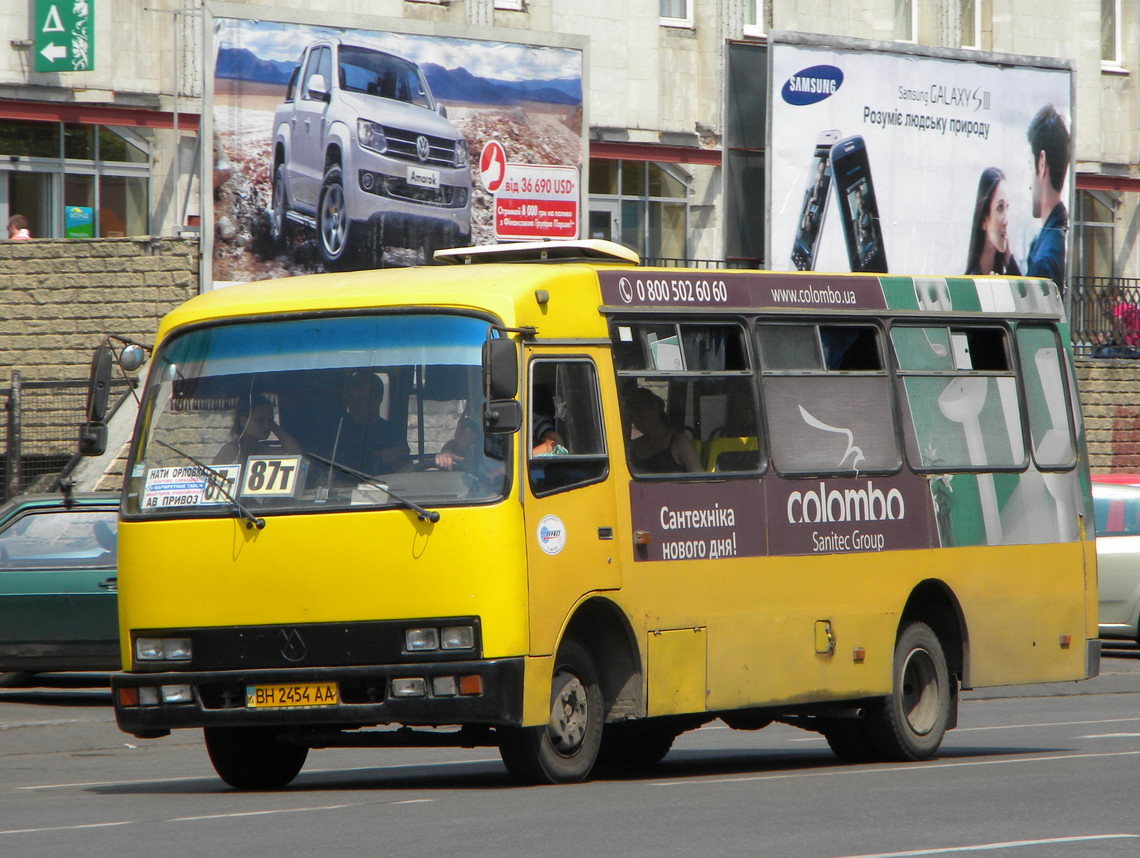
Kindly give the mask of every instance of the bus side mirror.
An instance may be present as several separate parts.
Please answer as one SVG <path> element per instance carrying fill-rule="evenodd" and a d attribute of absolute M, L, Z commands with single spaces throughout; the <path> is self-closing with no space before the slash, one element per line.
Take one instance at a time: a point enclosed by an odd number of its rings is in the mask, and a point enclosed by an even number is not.
<path fill-rule="evenodd" d="M 87 420 L 91 422 L 102 422 L 106 416 L 112 373 L 112 350 L 108 345 L 103 344 L 96 348 L 91 363 L 87 401 Z"/>
<path fill-rule="evenodd" d="M 521 405 L 515 398 L 518 391 L 518 355 L 515 343 L 507 339 L 487 339 L 483 345 L 482 359 L 486 400 L 483 411 L 483 427 L 485 434 L 492 435 L 510 434 L 518 431 L 522 423 Z"/>
<path fill-rule="evenodd" d="M 100 422 L 87 422 L 81 426 L 79 441 L 79 454 L 83 456 L 100 456 L 106 451 L 108 436 L 107 424 Z"/>
<path fill-rule="evenodd" d="M 487 397 L 490 401 L 515 398 L 518 390 L 518 358 L 515 343 L 507 339 L 489 339 L 484 342 L 482 359 L 486 382 Z"/>

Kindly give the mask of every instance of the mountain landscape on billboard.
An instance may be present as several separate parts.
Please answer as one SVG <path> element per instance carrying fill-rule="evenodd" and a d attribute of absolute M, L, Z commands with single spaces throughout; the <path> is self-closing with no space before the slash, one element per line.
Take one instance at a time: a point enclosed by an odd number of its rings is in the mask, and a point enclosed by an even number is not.
<path fill-rule="evenodd" d="M 479 77 L 462 68 L 449 69 L 429 63 L 421 66 L 430 87 L 437 99 L 449 102 L 464 102 L 478 104 L 509 105 L 524 101 L 569 105 L 579 104 L 582 99 L 580 79 L 506 81 Z M 285 86 L 294 67 L 294 62 L 264 60 L 246 48 L 223 48 L 218 51 L 215 75 L 219 78 L 241 80 Z"/>
<path fill-rule="evenodd" d="M 286 85 L 295 65 L 294 61 L 279 61 L 265 60 L 258 57 L 250 50 L 243 48 L 223 48 L 218 51 L 215 75 L 220 78 L 243 80 L 264 83 Z"/>
<path fill-rule="evenodd" d="M 435 64 L 428 63 L 421 66 L 430 87 L 436 97 L 445 101 L 485 104 L 513 104 L 524 101 L 571 105 L 579 104 L 582 99 L 580 79 L 569 79 L 508 81 L 479 77 L 462 68 L 448 69 Z"/>

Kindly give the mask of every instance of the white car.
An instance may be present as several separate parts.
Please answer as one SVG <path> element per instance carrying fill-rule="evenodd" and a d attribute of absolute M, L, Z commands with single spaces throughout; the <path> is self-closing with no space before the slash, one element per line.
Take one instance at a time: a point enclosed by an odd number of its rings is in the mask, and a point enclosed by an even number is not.
<path fill-rule="evenodd" d="M 1138 639 L 1140 614 L 1140 486 L 1124 482 L 1099 480 L 1094 476 L 1092 486 L 1094 505 L 1099 598 L 1099 631 L 1100 637 Z M 1135 480 L 1140 484 L 1140 475 Z"/>
<path fill-rule="evenodd" d="M 468 245 L 470 241 L 472 180 L 466 141 L 434 98 L 418 64 L 382 51 L 323 39 L 308 45 L 290 78 L 285 101 L 274 114 L 271 221 L 274 239 L 280 244 L 291 244 L 293 223 L 316 229 L 320 254 L 327 269 L 380 266 L 383 246 L 422 248 L 427 259 L 436 248 Z"/>

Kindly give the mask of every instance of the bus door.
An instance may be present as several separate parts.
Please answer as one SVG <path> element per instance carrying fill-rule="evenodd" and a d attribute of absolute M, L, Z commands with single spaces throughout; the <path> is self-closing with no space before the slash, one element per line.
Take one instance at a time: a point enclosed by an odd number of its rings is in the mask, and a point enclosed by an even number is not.
<path fill-rule="evenodd" d="M 574 355 L 533 348 L 526 352 L 526 416 L 522 433 L 526 463 L 523 480 L 530 598 L 531 653 L 552 654 L 563 619 L 577 600 L 587 591 L 618 588 L 621 584 L 614 482 L 610 470 L 595 357 L 605 357 L 604 350 L 585 350 Z"/>

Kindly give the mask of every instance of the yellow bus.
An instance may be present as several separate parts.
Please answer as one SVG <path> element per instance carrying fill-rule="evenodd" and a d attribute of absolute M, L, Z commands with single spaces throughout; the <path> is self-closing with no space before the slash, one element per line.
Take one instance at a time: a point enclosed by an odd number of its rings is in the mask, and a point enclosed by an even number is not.
<path fill-rule="evenodd" d="M 141 739 L 199 727 L 218 775 L 235 788 L 279 788 L 297 776 L 311 747 L 496 746 L 512 776 L 529 783 L 579 782 L 598 767 L 630 768 L 660 761 L 678 734 L 718 718 L 733 728 L 756 729 L 776 720 L 821 733 L 841 760 L 925 760 L 956 723 L 959 688 L 1086 679 L 1099 671 L 1089 476 L 1062 305 L 1051 282 L 1020 278 L 935 278 L 639 268 L 629 250 L 601 241 L 443 250 L 433 266 L 300 277 L 219 289 L 192 299 L 163 319 L 152 354 L 125 476 L 119 533 L 119 606 L 123 672 L 112 677 L 118 725 Z"/>

